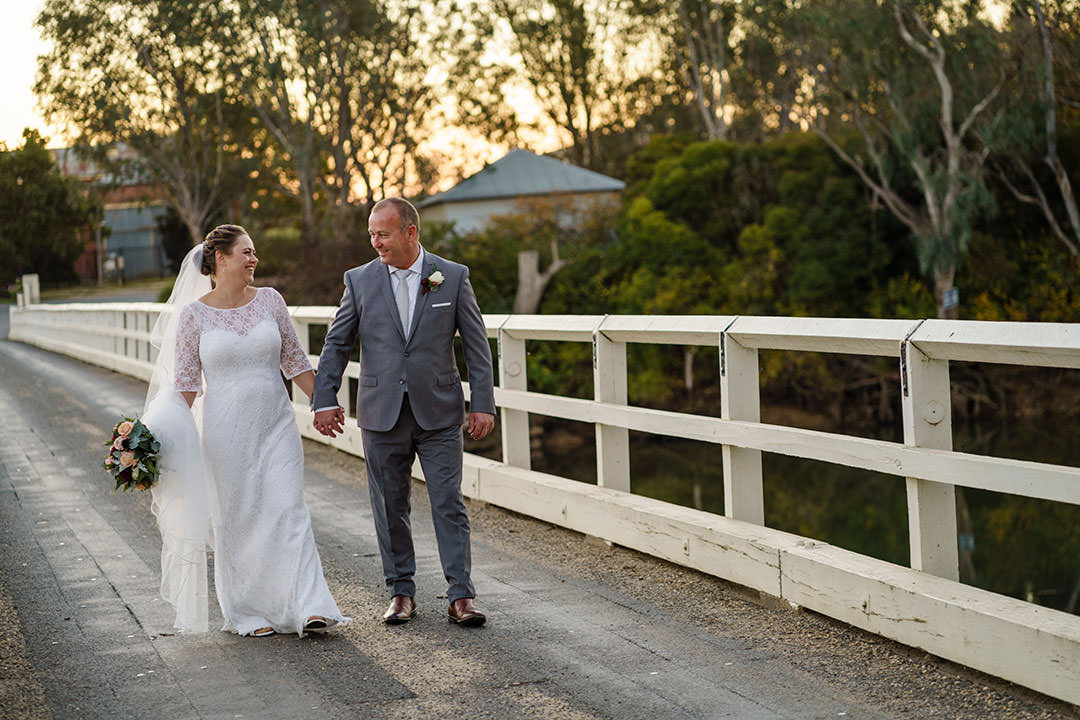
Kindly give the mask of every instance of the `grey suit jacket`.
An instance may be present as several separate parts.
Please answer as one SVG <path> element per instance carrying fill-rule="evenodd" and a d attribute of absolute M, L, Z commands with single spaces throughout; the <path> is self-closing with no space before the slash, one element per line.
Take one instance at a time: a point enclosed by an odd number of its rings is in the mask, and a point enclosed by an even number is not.
<path fill-rule="evenodd" d="M 358 425 L 366 430 L 387 431 L 397 422 L 406 386 L 410 405 L 418 425 L 425 430 L 439 429 L 462 423 L 465 419 L 463 389 L 455 358 L 453 341 L 456 333 L 461 335 L 470 384 L 471 410 L 495 414 L 491 355 L 484 323 L 468 278 L 468 268 L 426 252 L 421 277 L 428 278 L 436 268 L 445 276 L 442 285 L 418 296 L 407 343 L 394 298 L 388 270 L 378 259 L 344 273 L 344 293 L 320 355 L 313 401 L 314 408 L 338 406 L 337 394 L 355 337 L 359 337 L 361 348 L 361 372 L 357 396 Z"/>

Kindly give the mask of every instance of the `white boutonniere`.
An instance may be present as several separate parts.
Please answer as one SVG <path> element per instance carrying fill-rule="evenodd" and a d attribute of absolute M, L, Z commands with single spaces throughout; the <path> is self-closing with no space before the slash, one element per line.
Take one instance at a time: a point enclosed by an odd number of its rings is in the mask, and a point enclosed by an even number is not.
<path fill-rule="evenodd" d="M 430 291 L 434 291 L 438 289 L 445 280 L 444 276 L 436 265 L 429 276 L 421 280 L 421 295 L 425 295 Z"/>

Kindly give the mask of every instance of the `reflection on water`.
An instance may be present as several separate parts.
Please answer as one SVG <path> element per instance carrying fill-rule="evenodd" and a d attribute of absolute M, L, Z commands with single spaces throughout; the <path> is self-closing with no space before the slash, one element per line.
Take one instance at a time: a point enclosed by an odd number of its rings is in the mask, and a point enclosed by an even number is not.
<path fill-rule="evenodd" d="M 972 489 L 960 489 L 958 505 L 967 505 L 971 534 L 964 539 L 972 563 L 963 570 L 963 581 L 998 593 L 1073 612 L 1080 610 L 1080 507 Z M 765 453 L 763 459 L 765 514 L 767 526 L 816 539 L 866 555 L 902 565 L 909 565 L 905 479 L 821 462 Z M 722 455 L 719 445 L 631 433 L 631 470 L 633 493 L 719 514 L 724 513 Z M 1080 467 L 1080 446 L 1075 445 L 1076 421 L 1042 420 L 1007 424 L 976 423 L 954 426 L 954 448 L 958 451 Z M 577 442 L 551 442 L 543 441 L 533 454 L 533 469 L 596 484 L 595 447 L 591 426 L 573 423 L 572 432 Z M 894 441 L 900 440 L 898 428 L 888 427 L 858 434 Z"/>

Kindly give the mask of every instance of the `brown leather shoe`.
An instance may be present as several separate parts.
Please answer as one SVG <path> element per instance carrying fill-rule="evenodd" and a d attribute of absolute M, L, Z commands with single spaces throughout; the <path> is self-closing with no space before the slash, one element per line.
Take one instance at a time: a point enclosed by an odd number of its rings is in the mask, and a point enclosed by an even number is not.
<path fill-rule="evenodd" d="M 450 622 L 461 625 L 465 627 L 478 627 L 484 624 L 487 617 L 476 608 L 471 598 L 462 598 L 453 602 L 448 609 L 448 618 Z"/>
<path fill-rule="evenodd" d="M 415 613 L 416 607 L 416 603 L 412 597 L 401 595 L 395 595 L 392 599 L 391 603 L 383 617 L 385 624 L 391 625 L 402 624 L 411 620 Z"/>

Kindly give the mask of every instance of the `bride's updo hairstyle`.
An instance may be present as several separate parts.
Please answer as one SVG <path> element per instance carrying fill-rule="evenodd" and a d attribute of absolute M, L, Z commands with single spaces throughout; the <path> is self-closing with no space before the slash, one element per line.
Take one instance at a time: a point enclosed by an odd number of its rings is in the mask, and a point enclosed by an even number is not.
<path fill-rule="evenodd" d="M 225 224 L 213 229 L 207 234 L 203 244 L 202 264 L 200 270 L 203 275 L 214 275 L 216 271 L 216 252 L 219 251 L 227 255 L 231 254 L 233 246 L 240 236 L 247 235 L 247 231 L 239 225 Z"/>

